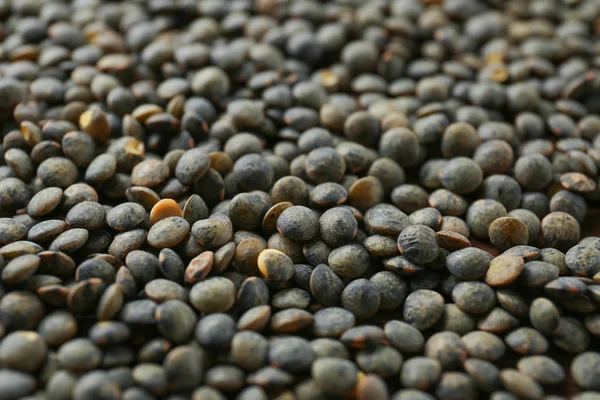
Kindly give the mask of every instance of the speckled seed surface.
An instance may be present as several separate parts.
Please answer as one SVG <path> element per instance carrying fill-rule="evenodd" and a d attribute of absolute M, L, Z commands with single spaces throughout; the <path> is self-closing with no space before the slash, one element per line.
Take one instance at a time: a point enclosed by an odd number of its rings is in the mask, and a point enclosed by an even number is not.
<path fill-rule="evenodd" d="M 600 393 L 600 7 L 598 0 L 366 0 L 168 0 L 130 1 L 0 0 L 0 400 L 268 400 L 428 400 L 597 399 Z"/>

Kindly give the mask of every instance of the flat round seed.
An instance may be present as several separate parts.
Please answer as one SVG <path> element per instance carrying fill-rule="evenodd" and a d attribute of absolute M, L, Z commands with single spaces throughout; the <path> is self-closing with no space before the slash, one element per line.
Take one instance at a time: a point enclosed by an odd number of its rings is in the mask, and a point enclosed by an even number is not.
<path fill-rule="evenodd" d="M 76 335 L 78 328 L 77 322 L 74 316 L 66 311 L 61 310 L 48 313 L 40 322 L 37 329 L 38 333 L 46 342 L 49 346 L 59 346 L 72 338 Z"/>
<path fill-rule="evenodd" d="M 90 230 L 95 230 L 104 227 L 106 212 L 103 206 L 96 202 L 88 201 L 84 201 L 72 207 L 66 215 L 65 220 L 71 228 L 84 228 Z"/>
<path fill-rule="evenodd" d="M 500 370 L 492 363 L 487 361 L 474 358 L 468 358 L 463 364 L 465 370 L 473 380 L 476 386 L 488 393 L 501 386 L 499 376 Z"/>
<path fill-rule="evenodd" d="M 457 333 L 451 332 L 437 332 L 430 337 L 425 344 L 424 355 L 430 358 L 438 361 L 444 370 L 458 368 L 464 361 L 467 357 L 467 348 Z"/>
<path fill-rule="evenodd" d="M 534 300 L 531 304 L 529 312 L 529 315 L 531 323 L 534 328 L 547 335 L 552 335 L 558 326 L 560 317 L 560 312 L 555 304 L 546 298 L 541 297 Z"/>
<path fill-rule="evenodd" d="M 331 268 L 324 264 L 319 264 L 312 272 L 310 278 L 310 288 L 313 296 L 320 304 L 327 306 L 332 306 L 339 305 L 341 300 L 341 295 L 344 288 L 344 285 L 340 279 Z"/>
<path fill-rule="evenodd" d="M 27 207 L 28 214 L 33 217 L 40 217 L 48 214 L 55 210 L 60 203 L 63 195 L 63 190 L 57 187 L 48 187 L 35 194 L 31 199 Z"/>
<path fill-rule="evenodd" d="M 560 183 L 565 189 L 580 193 L 586 193 L 593 192 L 596 188 L 596 182 L 590 178 L 583 174 L 579 172 L 570 172 L 560 175 Z"/>
<path fill-rule="evenodd" d="M 352 206 L 363 212 L 376 205 L 382 202 L 384 195 L 384 188 L 380 181 L 374 177 L 365 177 L 358 180 L 349 188 L 348 193 L 349 193 L 347 203 Z"/>
<path fill-rule="evenodd" d="M 229 315 L 221 313 L 214 313 L 199 320 L 195 330 L 195 338 L 201 345 L 215 349 L 222 349 L 230 346 L 230 343 L 235 333 L 235 321 Z"/>
<path fill-rule="evenodd" d="M 462 340 L 470 356 L 473 357 L 489 361 L 496 361 L 503 357 L 505 353 L 506 347 L 503 341 L 498 337 L 492 333 L 481 331 L 474 331 L 463 336 Z"/>
<path fill-rule="evenodd" d="M 55 276 L 60 277 L 65 277 L 72 276 L 76 269 L 76 265 L 73 259 L 63 252 L 43 251 L 36 254 L 40 257 L 41 261 L 38 272 L 43 273 L 51 273 Z"/>
<path fill-rule="evenodd" d="M 188 297 L 187 293 L 180 284 L 164 279 L 156 279 L 145 284 L 144 290 L 145 294 L 151 299 L 159 303 L 161 303 L 170 300 L 177 300 L 186 301 Z"/>
<path fill-rule="evenodd" d="M 13 259 L 4 266 L 1 275 L 2 282 L 9 284 L 21 283 L 33 275 L 37 270 L 40 264 L 41 260 L 39 256 L 31 254 L 25 254 Z"/>
<path fill-rule="evenodd" d="M 552 337 L 552 341 L 556 346 L 565 351 L 573 353 L 578 353 L 586 351 L 590 344 L 590 338 L 583 324 L 578 320 L 571 317 L 561 317 L 559 320 L 559 324 Z"/>
<path fill-rule="evenodd" d="M 345 277 L 356 278 L 362 275 L 365 271 L 369 264 L 369 255 L 366 249 L 362 245 L 354 244 L 350 244 L 348 245 L 339 247 L 331 251 L 328 258 L 328 263 L 330 267 L 335 273 L 341 277 Z"/>
<path fill-rule="evenodd" d="M 123 286 L 119 283 L 114 283 L 116 284 L 109 285 L 100 298 L 98 302 L 96 313 L 97 319 L 100 321 L 104 321 L 109 320 L 117 316 L 123 306 L 124 300 Z"/>
<path fill-rule="evenodd" d="M 361 400 L 365 400 L 371 398 L 389 398 L 389 393 L 385 383 L 381 378 L 373 374 L 369 374 L 358 382 L 356 390 L 357 394 L 357 399 Z"/>
<path fill-rule="evenodd" d="M 238 272 L 245 275 L 254 275 L 259 273 L 258 258 L 262 251 L 266 250 L 266 244 L 262 238 L 250 237 L 243 240 L 236 247 L 234 242 L 231 246 L 225 245 L 230 248 L 229 260 L 233 259 L 233 265 Z M 217 258 L 219 251 L 215 255 L 215 261 L 218 261 Z"/>
<path fill-rule="evenodd" d="M 147 234 L 145 230 L 141 229 L 136 229 L 134 230 L 115 235 L 113 240 L 108 249 L 108 253 L 119 259 L 124 260 L 129 253 L 142 247 L 146 239 Z"/>
<path fill-rule="evenodd" d="M 586 276 L 592 276 L 600 271 L 600 268 L 598 264 L 600 255 L 597 249 L 591 246 L 584 246 L 580 244 L 571 248 L 565 255 L 565 261 L 568 268 L 577 275 Z"/>
<path fill-rule="evenodd" d="M 262 221 L 262 227 L 264 232 L 271 234 L 277 231 L 277 221 L 282 212 L 293 205 L 292 203 L 288 202 L 281 202 L 272 206 L 265 214 Z"/>
<path fill-rule="evenodd" d="M 404 387 L 423 390 L 431 390 L 438 382 L 442 373 L 442 366 L 438 360 L 427 357 L 417 356 L 418 357 L 413 357 L 405 361 L 400 374 L 400 381 Z"/>
<path fill-rule="evenodd" d="M 148 244 L 156 248 L 163 248 L 172 247 L 182 242 L 187 236 L 190 231 L 190 225 L 183 217 L 168 217 L 163 219 L 162 219 L 153 225 L 148 232 L 147 238 Z"/>
<path fill-rule="evenodd" d="M 9 334 L 3 338 L 2 344 L 0 346 L 0 360 L 6 368 L 27 372 L 33 372 L 39 369 L 43 363 L 45 359 L 47 351 L 47 345 L 43 338 L 38 333 L 31 331 L 18 331 Z"/>
<path fill-rule="evenodd" d="M 271 206 L 270 198 L 264 193 L 259 191 L 248 193 L 241 193 L 233 197 L 229 205 L 229 216 L 234 226 L 238 229 L 250 230 L 259 228 L 261 225 L 265 215 Z"/>
<path fill-rule="evenodd" d="M 356 358 L 357 365 L 364 373 L 372 373 L 384 378 L 395 376 L 399 373 L 403 360 L 402 356 L 395 348 L 388 346 L 381 346 L 373 350 L 363 350 L 358 352 Z"/>
<path fill-rule="evenodd" d="M 175 175 L 183 184 L 190 184 L 200 179 L 209 168 L 210 164 L 210 159 L 207 152 L 200 148 L 194 148 L 186 151 L 179 160 L 175 169 Z"/>
<path fill-rule="evenodd" d="M 188 305 L 182 301 L 177 299 L 171 299 L 159 305 L 156 309 L 155 317 L 157 322 L 157 327 L 162 336 L 171 342 L 179 344 L 188 341 L 192 335 L 196 322 L 196 316 L 194 310 Z"/>
<path fill-rule="evenodd" d="M 206 276 L 211 272 L 214 262 L 214 253 L 210 251 L 206 251 L 201 253 L 192 259 L 186 268 L 184 274 L 184 281 L 189 284 L 194 284 L 205 279 Z"/>
<path fill-rule="evenodd" d="M 16 242 L 10 243 L 0 248 L 0 254 L 4 260 L 9 260 L 24 254 L 35 254 L 39 253 L 44 250 L 41 246 L 35 243 L 21 240 Z"/>
<path fill-rule="evenodd" d="M 539 261 L 529 261 L 523 265 L 523 270 L 521 274 L 521 279 L 527 286 L 534 287 L 539 287 L 544 286 L 557 278 L 559 273 L 558 269 L 559 268 L 552 264 Z"/>
<path fill-rule="evenodd" d="M 190 300 L 192 305 L 199 311 L 212 313 L 225 311 L 231 308 L 235 301 L 235 297 L 236 293 L 234 284 L 229 279 L 221 277 L 214 277 L 195 284 L 190 292 Z"/>
<path fill-rule="evenodd" d="M 505 251 L 502 255 L 508 255 L 521 257 L 526 262 L 536 260 L 541 256 L 541 250 L 533 246 L 523 245 L 519 245 L 521 246 L 516 246 Z"/>
<path fill-rule="evenodd" d="M 363 245 L 367 250 L 372 257 L 385 257 L 394 256 L 398 254 L 399 252 L 395 238 L 386 236 L 378 235 L 368 236 L 363 242 Z"/>
<path fill-rule="evenodd" d="M 405 301 L 403 315 L 406 322 L 420 330 L 425 330 L 435 325 L 442 315 L 443 311 L 444 301 L 442 296 L 436 292 L 428 290 L 418 290 L 408 295 Z"/>
<path fill-rule="evenodd" d="M 340 340 L 329 338 L 316 338 L 318 339 L 313 339 L 310 343 L 311 348 L 316 358 L 331 357 L 346 359 L 350 359 L 350 354 L 348 350 L 344 344 Z"/>
<path fill-rule="evenodd" d="M 271 307 L 267 305 L 261 305 L 248 309 L 240 318 L 237 325 L 239 330 L 244 330 L 261 331 L 265 327 L 269 320 L 271 316 Z"/>
<path fill-rule="evenodd" d="M 157 277 L 159 272 L 159 262 L 156 256 L 148 252 L 140 250 L 134 250 L 127 254 L 125 260 L 125 264 L 134 279 L 140 284 L 144 285 Z"/>
<path fill-rule="evenodd" d="M 400 210 L 406 213 L 410 213 L 426 207 L 428 203 L 428 195 L 426 191 L 419 186 L 410 184 L 404 184 L 395 188 L 391 193 L 391 200 Z"/>
<path fill-rule="evenodd" d="M 194 194 L 187 200 L 182 210 L 182 216 L 192 225 L 197 221 L 204 218 L 208 217 L 209 212 L 206 204 L 199 195 Z M 173 209 L 173 214 L 177 213 L 177 211 Z M 151 214 L 151 222 L 152 220 L 152 212 Z"/>
<path fill-rule="evenodd" d="M 245 311 L 256 306 L 268 304 L 270 295 L 267 285 L 263 280 L 255 277 L 249 277 L 244 280 L 238 288 L 237 299 L 237 304 L 239 308 Z"/>
<path fill-rule="evenodd" d="M 90 135 L 97 143 L 104 143 L 109 138 L 110 132 L 110 126 L 106 115 L 102 110 L 97 107 L 90 107 L 88 110 L 81 114 L 79 121 L 79 125 L 82 130 Z"/>
<path fill-rule="evenodd" d="M 467 248 L 471 246 L 471 242 L 464 236 L 460 233 L 448 230 L 441 230 L 436 233 L 437 240 L 440 247 L 449 250 L 453 251 L 462 249 Z"/>
<path fill-rule="evenodd" d="M 58 236 L 54 240 L 49 246 L 49 250 L 54 251 L 60 251 L 69 254 L 73 253 L 82 247 L 87 241 L 89 237 L 89 233 L 86 229 L 80 228 L 73 228 L 62 233 Z"/>
<path fill-rule="evenodd" d="M 67 211 L 75 205 L 83 201 L 92 201 L 99 202 L 98 194 L 95 189 L 88 185 L 84 183 L 77 183 L 70 186 L 64 190 L 61 204 L 61 208 L 63 211 Z"/>
<path fill-rule="evenodd" d="M 223 245 L 232 239 L 233 229 L 231 223 L 228 219 L 220 218 L 210 218 L 197 221 L 192 227 L 191 232 L 193 237 L 201 246 L 210 247 L 218 247 Z"/>
<path fill-rule="evenodd" d="M 401 277 L 389 271 L 382 271 L 377 273 L 370 278 L 371 283 L 373 284 L 380 294 L 381 299 L 379 307 L 379 310 L 394 309 L 402 305 L 408 293 L 407 286 Z"/>
<path fill-rule="evenodd" d="M 354 238 L 358 229 L 358 223 L 350 210 L 339 207 L 335 207 L 324 212 L 321 216 L 319 220 L 321 239 L 328 245 L 332 247 L 337 247 L 346 244 Z"/>
<path fill-rule="evenodd" d="M 523 327 L 515 330 L 508 334 L 505 338 L 505 342 L 512 350 L 525 355 L 544 354 L 548 348 L 549 343 L 545 337 L 538 331 L 532 328 Z"/>
<path fill-rule="evenodd" d="M 28 235 L 28 231 L 27 227 L 20 222 L 10 218 L 0 218 L 0 245 L 5 245 L 22 239 Z"/>
<path fill-rule="evenodd" d="M 45 160 L 38 166 L 37 175 L 45 186 L 51 187 L 66 188 L 75 183 L 78 178 L 78 173 L 77 166 L 69 159 L 61 157 L 52 157 Z"/>
<path fill-rule="evenodd" d="M 309 190 L 305 182 L 301 179 L 295 176 L 286 176 L 276 181 L 273 186 L 272 191 L 272 199 L 273 203 L 279 203 L 285 201 L 287 201 L 295 205 L 307 205 L 309 198 Z"/>
<path fill-rule="evenodd" d="M 141 162 L 134 167 L 131 173 L 131 182 L 133 185 L 151 188 L 157 186 L 166 181 L 169 176 L 170 172 L 168 165 L 162 161 L 152 159 L 148 159 Z"/>
<path fill-rule="evenodd" d="M 293 263 L 289 257 L 280 251 L 271 249 L 266 249 L 261 252 L 258 257 L 257 262 L 259 270 L 267 280 L 280 281 L 288 281 L 294 274 Z"/>
<path fill-rule="evenodd" d="M 441 377 L 440 381 L 436 390 L 436 395 L 440 398 L 446 399 L 459 398 L 472 399 L 476 398 L 476 393 L 477 395 L 475 384 L 469 375 L 459 372 L 444 372 Z"/>
<path fill-rule="evenodd" d="M 125 323 L 118 321 L 110 321 L 106 322 L 99 322 L 94 324 L 90 329 L 88 335 L 91 340 L 97 345 L 113 345 L 124 342 L 130 338 L 131 334 L 131 330 Z"/>
<path fill-rule="evenodd" d="M 358 318 L 367 318 L 373 316 L 379 309 L 381 300 L 381 296 L 378 289 L 371 281 L 364 279 L 357 279 L 348 284 L 342 292 L 341 299 L 342 307 L 350 311 Z"/>
<path fill-rule="evenodd" d="M 164 199 L 157 202 L 152 208 L 149 215 L 150 223 L 154 225 L 159 221 L 165 218 L 170 217 L 182 217 L 182 212 L 178 204 L 174 200 L 170 199 Z"/>
<path fill-rule="evenodd" d="M 128 202 L 119 205 L 111 209 L 106 215 L 106 222 L 109 227 L 119 231 L 131 230 L 142 222 L 146 216 L 146 210 L 140 205 L 136 203 Z"/>
<path fill-rule="evenodd" d="M 547 294 L 556 299 L 572 300 L 577 299 L 585 292 L 587 287 L 584 282 L 577 278 L 573 277 L 559 277 L 546 284 L 544 288 Z"/>
<path fill-rule="evenodd" d="M 431 262 L 439 255 L 439 248 L 435 232 L 430 228 L 423 225 L 412 225 L 404 229 L 398 238 L 398 247 L 401 253 L 407 258 L 415 263 L 422 264 Z"/>
<path fill-rule="evenodd" d="M 250 331 L 240 331 L 233 336 L 231 344 L 231 350 L 233 362 L 238 366 L 248 371 L 254 371 L 265 365 L 267 360 L 268 342 L 263 336 L 258 333 Z"/>
<path fill-rule="evenodd" d="M 488 253 L 479 249 L 470 247 L 452 252 L 446 259 L 446 264 L 450 273 L 460 279 L 467 280 L 473 280 L 481 278 L 487 271 L 489 274 L 489 269 L 492 256 Z"/>
<path fill-rule="evenodd" d="M 388 204 L 379 204 L 372 207 L 365 213 L 364 218 L 365 228 L 369 234 L 373 234 L 378 233 L 384 235 L 398 236 L 407 226 L 411 224 L 410 219 L 401 211 L 395 207 Z"/>
<path fill-rule="evenodd" d="M 314 189 L 310 191 L 310 200 L 317 205 L 324 207 L 330 207 L 343 204 L 348 199 L 348 191 L 341 185 L 334 182 L 327 182 L 316 185 Z"/>
<path fill-rule="evenodd" d="M 472 314 L 481 314 L 491 310 L 494 307 L 496 300 L 494 291 L 487 284 L 480 282 L 461 282 L 452 290 L 452 298 L 458 307 L 465 312 Z"/>
<path fill-rule="evenodd" d="M 515 164 L 515 178 L 523 187 L 532 190 L 540 190 L 546 187 L 550 182 L 552 178 L 550 162 L 541 154 L 529 154 L 519 158 Z"/>
<path fill-rule="evenodd" d="M 299 206 L 294 206 L 286 209 L 281 213 L 277 221 L 277 228 L 280 233 L 286 237 L 294 240 L 303 241 L 307 241 L 312 239 L 319 233 L 319 224 L 318 219 L 315 213 L 307 207 Z"/>
<path fill-rule="evenodd" d="M 425 342 L 424 338 L 421 332 L 413 326 L 406 323 L 407 322 L 393 320 L 387 323 L 384 327 L 385 336 L 389 343 L 395 347 L 403 353 L 415 353 L 421 350 Z"/>
<path fill-rule="evenodd" d="M 25 373 L 6 368 L 0 371 L 0 381 L 3 385 L 5 394 L 9 400 L 15 400 L 23 398 L 33 392 L 37 386 L 35 378 L 30 374 Z"/>
<path fill-rule="evenodd" d="M 349 347 L 357 349 L 373 348 L 378 346 L 384 339 L 384 332 L 380 327 L 372 325 L 361 325 L 363 326 L 354 327 L 348 330 L 341 336 L 340 340 Z"/>
<path fill-rule="evenodd" d="M 305 310 L 291 308 L 289 309 L 283 310 L 276 313 L 271 317 L 270 325 L 270 329 L 275 332 L 285 334 L 285 333 L 289 334 L 304 330 L 313 323 L 314 319 L 313 315 Z"/>
<path fill-rule="evenodd" d="M 97 367 L 101 361 L 102 354 L 99 348 L 94 345 L 92 341 L 88 339 L 78 338 L 65 343 L 58 350 L 58 361 L 61 367 L 68 369 L 75 372 L 83 372 Z"/>
<path fill-rule="evenodd" d="M 445 188 L 457 194 L 463 194 L 472 192 L 478 188 L 482 181 L 483 177 L 483 173 L 480 166 L 474 161 L 465 157 L 455 157 L 449 161 L 439 175 L 440 181 Z"/>
<path fill-rule="evenodd" d="M 146 211 L 150 212 L 155 204 L 161 200 L 157 193 L 151 189 L 141 186 L 133 186 L 128 188 L 125 195 L 129 201 L 142 205 Z"/>
<path fill-rule="evenodd" d="M 338 307 L 331 307 L 319 311 L 314 314 L 313 332 L 316 336 L 323 337 L 338 337 L 355 325 L 355 316 L 350 312 Z"/>
<path fill-rule="evenodd" d="M 304 309 L 309 305 L 310 301 L 310 294 L 305 291 L 301 289 L 295 288 L 290 288 L 288 289 L 284 289 L 274 295 L 271 301 L 273 307 L 281 309 L 293 308 L 297 308 Z"/>
<path fill-rule="evenodd" d="M 61 144 L 64 155 L 73 162 L 78 168 L 86 167 L 90 164 L 90 160 L 92 159 L 96 150 L 93 139 L 87 133 L 79 131 L 70 131 L 62 139 Z"/>
<path fill-rule="evenodd" d="M 431 207 L 435 208 L 443 214 L 445 215 L 458 216 L 464 215 L 469 205 L 465 198 L 446 189 L 438 189 L 431 193 L 428 199 L 428 203 Z"/>
<path fill-rule="evenodd" d="M 600 359 L 600 353 L 589 351 L 580 354 L 574 358 L 571 364 L 570 370 L 574 380 L 581 388 L 593 390 L 598 390 L 598 363 Z"/>
<path fill-rule="evenodd" d="M 128 324 L 139 325 L 149 325 L 151 326 L 156 324 L 156 313 L 157 303 L 148 299 L 136 300 L 125 304 L 121 310 L 119 317 L 120 320 Z"/>
<path fill-rule="evenodd" d="M 528 376 L 514 369 L 505 369 L 500 371 L 500 378 L 505 387 L 511 392 L 520 397 L 535 399 L 541 399 L 543 395 L 543 390 L 538 383 Z"/>
<path fill-rule="evenodd" d="M 66 299 L 66 305 L 71 313 L 84 314 L 91 311 L 101 296 L 107 285 L 100 278 L 93 278 L 91 279 L 83 280 L 74 285 L 69 288 L 68 295 Z"/>
<path fill-rule="evenodd" d="M 510 217 L 501 217 L 492 222 L 489 227 L 488 233 L 490 240 L 494 246 L 501 250 L 505 250 L 518 245 L 524 245 L 528 243 L 529 239 L 527 226 L 523 222 L 516 218 Z"/>
<path fill-rule="evenodd" d="M 101 183 L 110 179 L 117 171 L 117 160 L 114 155 L 108 153 L 106 154 L 100 154 L 90 162 L 86 169 L 85 175 L 84 177 L 85 181 L 94 184 Z"/>
<path fill-rule="evenodd" d="M 487 284 L 491 286 L 502 286 L 510 283 L 517 279 L 523 270 L 524 261 L 521 257 L 506 255 L 502 255 L 493 259 L 490 263 L 484 279 Z"/>
<path fill-rule="evenodd" d="M 528 356 L 520 359 L 517 365 L 518 370 L 534 379 L 541 384 L 552 385 L 561 383 L 565 378 L 565 372 L 562 366 L 552 359 L 546 356 Z"/>
<path fill-rule="evenodd" d="M 444 307 L 442 316 L 437 325 L 442 330 L 454 332 L 460 334 L 465 334 L 473 330 L 476 324 L 475 318 L 462 310 L 454 304 L 446 304 Z"/>
<path fill-rule="evenodd" d="M 327 393 L 334 396 L 341 395 L 351 390 L 357 382 L 358 375 L 358 371 L 355 364 L 347 360 L 332 358 L 320 358 L 314 362 L 311 368 L 312 376 L 318 386 Z"/>
<path fill-rule="evenodd" d="M 557 211 L 547 214 L 542 220 L 541 227 L 543 239 L 552 247 L 565 251 L 577 243 L 580 238 L 580 226 L 576 219 L 564 212 Z"/>

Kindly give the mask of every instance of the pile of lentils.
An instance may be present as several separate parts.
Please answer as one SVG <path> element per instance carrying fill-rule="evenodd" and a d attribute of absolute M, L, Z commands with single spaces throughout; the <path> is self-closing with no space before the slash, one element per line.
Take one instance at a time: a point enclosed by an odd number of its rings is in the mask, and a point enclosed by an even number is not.
<path fill-rule="evenodd" d="M 582 235 L 600 204 L 600 8 L 599 0 L 133 0 L 0 0 L 0 400 L 59 400 L 386 400 L 559 399 L 596 400 L 600 398 L 600 237 Z"/>

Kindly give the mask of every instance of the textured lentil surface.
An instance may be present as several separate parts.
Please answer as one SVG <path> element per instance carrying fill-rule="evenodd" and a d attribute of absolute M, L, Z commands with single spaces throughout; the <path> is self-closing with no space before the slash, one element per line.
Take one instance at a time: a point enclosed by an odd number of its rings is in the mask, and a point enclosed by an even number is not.
<path fill-rule="evenodd" d="M 0 0 L 0 399 L 320 400 L 325 399 L 548 399 L 600 397 L 600 3 L 596 0 L 131 0 Z"/>

